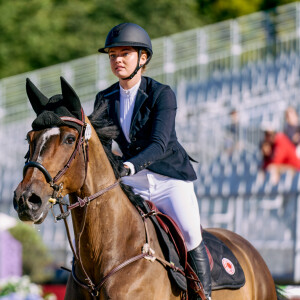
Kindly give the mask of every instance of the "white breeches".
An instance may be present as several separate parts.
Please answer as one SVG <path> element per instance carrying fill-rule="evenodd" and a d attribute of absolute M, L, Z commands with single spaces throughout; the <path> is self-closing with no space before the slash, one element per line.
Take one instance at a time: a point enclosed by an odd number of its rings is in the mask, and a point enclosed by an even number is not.
<path fill-rule="evenodd" d="M 161 212 L 166 214 L 173 218 L 183 233 L 188 251 L 192 250 L 198 246 L 202 240 L 202 237 L 200 227 L 200 217 L 198 204 L 194 189 L 193 182 L 180 180 L 161 175 L 145 169 L 131 176 L 122 177 L 122 181 L 133 188 L 134 192 L 141 195 L 146 200 L 152 201 Z"/>

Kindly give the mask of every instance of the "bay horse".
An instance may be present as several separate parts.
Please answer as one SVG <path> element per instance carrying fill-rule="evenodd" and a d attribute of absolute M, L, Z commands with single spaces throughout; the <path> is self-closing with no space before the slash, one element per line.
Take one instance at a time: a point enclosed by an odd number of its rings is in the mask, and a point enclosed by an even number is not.
<path fill-rule="evenodd" d="M 37 116 L 32 125 L 32 129 L 27 135 L 29 149 L 22 179 L 14 193 L 13 203 L 20 219 L 38 224 L 42 223 L 50 209 L 58 202 L 62 213 L 59 217 L 65 219 L 71 210 L 75 242 L 70 244 L 74 257 L 72 272 L 67 284 L 65 299 L 69 300 L 96 299 L 125 299 L 162 300 L 181 299 L 182 291 L 170 281 L 167 268 L 155 258 L 164 258 L 153 223 L 144 220 L 132 202 L 140 200 L 120 180 L 123 163 L 111 152 L 111 140 L 116 137 L 117 131 L 107 118 L 105 106 L 88 118 L 84 114 L 78 96 L 69 84 L 61 77 L 62 94 L 47 98 L 28 78 L 26 83 L 27 95 Z M 244 271 L 246 281 L 244 286 L 235 290 L 230 289 L 216 290 L 212 292 L 212 300 L 274 300 L 278 297 L 273 279 L 263 259 L 255 248 L 246 240 L 233 232 L 222 229 L 206 229 L 225 243 L 237 257 Z M 64 210 L 64 197 L 69 194 L 68 211 Z M 143 249 L 146 244 L 150 249 Z"/>

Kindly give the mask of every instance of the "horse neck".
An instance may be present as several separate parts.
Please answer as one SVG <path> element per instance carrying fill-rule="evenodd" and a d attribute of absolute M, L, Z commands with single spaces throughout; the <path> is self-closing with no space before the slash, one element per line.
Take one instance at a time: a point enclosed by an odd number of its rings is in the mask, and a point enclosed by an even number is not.
<path fill-rule="evenodd" d="M 120 245 L 127 240 L 125 236 L 132 236 L 136 235 L 137 240 L 144 239 L 144 232 L 143 226 L 136 226 L 142 221 L 135 208 L 131 203 L 119 185 L 113 188 L 91 202 L 86 208 L 86 215 L 83 208 L 76 208 L 72 213 L 72 217 L 77 251 L 79 248 L 79 237 L 81 233 L 80 244 L 80 255 L 85 264 L 90 266 L 90 270 L 95 269 L 95 265 L 103 268 L 101 262 L 106 261 L 112 264 L 114 260 L 111 258 L 112 252 L 118 254 Z M 86 179 L 84 184 L 78 196 L 83 197 L 90 196 L 116 182 L 114 173 L 108 159 L 100 142 L 96 140 L 91 139 L 89 149 L 89 155 L 90 159 Z M 115 255 L 114 259 L 118 259 Z"/>

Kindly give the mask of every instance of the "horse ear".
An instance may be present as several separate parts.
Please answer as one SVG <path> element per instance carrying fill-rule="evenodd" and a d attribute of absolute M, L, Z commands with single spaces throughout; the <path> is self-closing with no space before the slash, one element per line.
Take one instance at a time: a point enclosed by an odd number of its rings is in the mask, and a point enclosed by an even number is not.
<path fill-rule="evenodd" d="M 33 108 L 37 115 L 39 115 L 42 111 L 46 105 L 49 101 L 49 99 L 43 94 L 40 91 L 31 81 L 28 77 L 26 80 L 26 89 L 27 95 Z"/>
<path fill-rule="evenodd" d="M 64 100 L 65 104 L 71 113 L 75 115 L 77 118 L 81 120 L 81 115 L 82 117 L 81 110 L 81 104 L 80 100 L 78 96 L 74 90 L 63 77 L 60 77 L 61 81 L 61 85 L 62 93 Z"/>

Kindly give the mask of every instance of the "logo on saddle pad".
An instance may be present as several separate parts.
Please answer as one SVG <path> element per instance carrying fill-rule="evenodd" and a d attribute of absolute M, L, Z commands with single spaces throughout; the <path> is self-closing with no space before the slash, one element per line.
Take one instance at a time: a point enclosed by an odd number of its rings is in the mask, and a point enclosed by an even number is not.
<path fill-rule="evenodd" d="M 224 268 L 228 274 L 233 275 L 235 274 L 235 268 L 233 264 L 229 259 L 225 258 L 222 259 L 222 264 Z"/>

